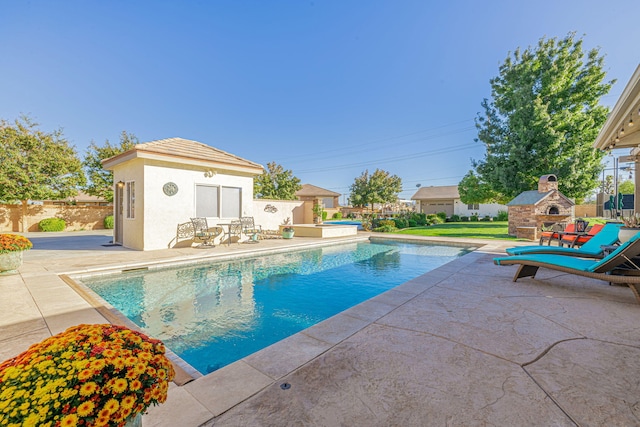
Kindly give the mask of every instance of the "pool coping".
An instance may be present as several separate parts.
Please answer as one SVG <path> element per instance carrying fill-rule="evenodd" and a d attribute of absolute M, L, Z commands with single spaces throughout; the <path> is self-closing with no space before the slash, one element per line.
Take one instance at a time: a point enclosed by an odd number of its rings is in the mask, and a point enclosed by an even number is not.
<path fill-rule="evenodd" d="M 197 401 L 198 410 L 192 411 L 192 416 L 202 412 L 199 424 L 206 423 L 268 387 L 325 353 L 340 343 L 396 309 L 425 290 L 422 284 L 416 286 L 416 280 L 460 261 L 487 245 L 487 241 L 454 241 L 418 236 L 394 235 L 375 235 L 371 234 L 326 241 L 315 241 L 289 245 L 282 248 L 260 248 L 240 253 L 208 253 L 196 258 L 131 263 L 86 269 L 59 274 L 60 278 L 79 294 L 108 321 L 139 330 L 138 326 L 92 290 L 76 280 L 103 275 L 109 275 L 143 268 L 156 269 L 179 266 L 195 265 L 215 261 L 234 260 L 272 254 L 365 241 L 388 240 L 470 248 L 470 252 L 454 260 L 339 313 L 314 325 L 208 374 L 201 374 L 168 348 L 167 354 L 176 369 L 175 387 L 170 387 L 170 395 L 180 393 L 186 398 L 184 391 Z M 170 404 L 165 403 L 161 406 L 151 408 L 144 418 L 166 418 Z"/>
<path fill-rule="evenodd" d="M 195 259 L 169 260 L 147 263 L 140 263 L 112 266 L 86 270 L 79 273 L 70 272 L 58 275 L 62 280 L 81 296 L 109 322 L 115 324 L 119 324 L 144 333 L 142 329 L 116 308 L 89 287 L 82 283 L 82 279 L 143 270 L 152 271 L 166 268 L 196 266 L 200 264 L 237 260 L 290 252 L 292 248 L 302 250 L 360 242 L 380 240 L 391 240 L 410 243 L 422 242 L 426 243 L 425 239 L 411 236 L 401 236 L 390 238 L 386 236 L 359 236 L 346 239 L 321 242 L 314 244 L 304 244 L 299 246 L 282 248 L 269 248 L 235 254 L 213 254 Z M 203 374 L 167 347 L 166 354 L 173 364 L 176 374 L 174 381 L 179 387 L 197 379 L 210 374 Z M 428 241 L 430 245 L 468 248 L 471 252 L 478 247 L 459 242 Z"/>

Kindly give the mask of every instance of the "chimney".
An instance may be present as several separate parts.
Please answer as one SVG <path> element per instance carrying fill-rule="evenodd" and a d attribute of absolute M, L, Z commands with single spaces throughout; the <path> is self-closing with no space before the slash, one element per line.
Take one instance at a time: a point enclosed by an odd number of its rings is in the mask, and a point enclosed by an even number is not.
<path fill-rule="evenodd" d="M 540 177 L 538 185 L 538 193 L 546 193 L 553 190 L 558 190 L 558 186 L 557 177 L 552 174 L 544 175 Z"/>

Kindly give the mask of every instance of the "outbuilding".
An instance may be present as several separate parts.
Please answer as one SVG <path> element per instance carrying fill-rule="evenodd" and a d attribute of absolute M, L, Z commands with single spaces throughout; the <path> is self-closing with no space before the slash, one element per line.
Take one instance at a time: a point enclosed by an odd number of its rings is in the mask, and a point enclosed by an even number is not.
<path fill-rule="evenodd" d="M 114 192 L 114 243 L 138 250 L 166 249 L 176 244 L 177 224 L 188 222 L 193 217 L 206 217 L 211 227 L 244 216 L 253 216 L 253 177 L 264 172 L 261 165 L 199 142 L 180 138 L 169 138 L 135 145 L 132 149 L 103 161 L 103 168 L 113 171 L 115 187 Z"/>

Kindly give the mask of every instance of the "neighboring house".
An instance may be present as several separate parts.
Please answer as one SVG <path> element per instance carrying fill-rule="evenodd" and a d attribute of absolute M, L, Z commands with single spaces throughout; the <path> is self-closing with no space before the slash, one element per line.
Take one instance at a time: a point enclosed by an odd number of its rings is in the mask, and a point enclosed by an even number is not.
<path fill-rule="evenodd" d="M 330 218 L 333 213 L 338 211 L 340 193 L 335 192 L 309 184 L 303 184 L 301 189 L 295 193 L 297 199 L 306 202 L 304 206 L 304 223 L 313 223 L 314 221 L 313 206 L 320 205 L 329 213 L 328 217 Z"/>
<path fill-rule="evenodd" d="M 242 216 L 253 216 L 253 177 L 263 173 L 263 166 L 199 142 L 180 138 L 169 138 L 135 145 L 132 149 L 103 161 L 103 168 L 113 171 L 115 187 L 114 194 L 114 242 L 133 249 L 146 250 L 168 248 L 175 244 L 178 224 L 187 222 L 193 217 L 206 217 L 210 226 L 227 223 Z"/>
<path fill-rule="evenodd" d="M 451 186 L 438 186 L 422 187 L 413 195 L 411 199 L 417 201 L 417 211 L 426 214 L 435 214 L 441 212 L 445 212 L 449 218 L 453 215 L 466 216 L 477 215 L 481 217 L 489 216 L 492 217 L 496 216 L 500 210 L 507 211 L 507 206 L 495 203 L 477 204 L 466 204 L 461 202 L 457 184 Z"/>

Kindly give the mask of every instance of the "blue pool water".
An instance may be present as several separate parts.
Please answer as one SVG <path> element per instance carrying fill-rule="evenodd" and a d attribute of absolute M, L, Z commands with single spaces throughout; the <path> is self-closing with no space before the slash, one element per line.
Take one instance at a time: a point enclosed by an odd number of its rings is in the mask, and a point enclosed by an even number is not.
<path fill-rule="evenodd" d="M 201 373 L 211 372 L 317 323 L 342 311 L 450 261 L 468 252 L 466 248 L 385 241 L 375 241 L 323 247 L 315 249 L 176 268 L 86 278 L 81 281 L 125 315 L 149 335 L 160 339 L 172 350 Z"/>

